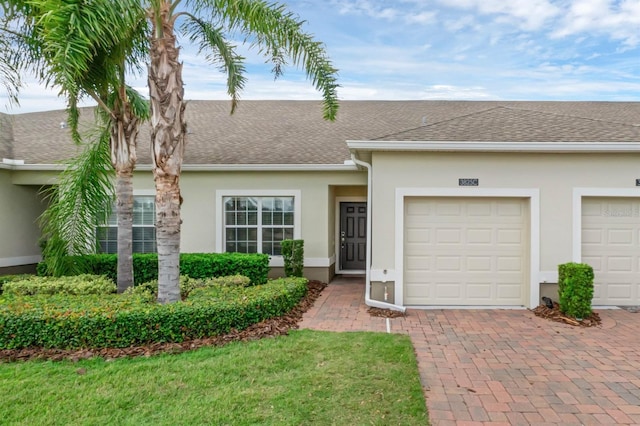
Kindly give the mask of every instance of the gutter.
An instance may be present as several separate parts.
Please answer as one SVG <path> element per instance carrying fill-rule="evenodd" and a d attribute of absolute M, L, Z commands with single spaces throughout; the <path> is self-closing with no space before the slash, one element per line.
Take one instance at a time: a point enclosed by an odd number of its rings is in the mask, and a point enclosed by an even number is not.
<path fill-rule="evenodd" d="M 498 142 L 476 141 L 384 141 L 350 140 L 346 142 L 350 150 L 381 151 L 420 151 L 443 152 L 507 152 L 554 153 L 558 152 L 563 153 L 636 153 L 640 151 L 640 144 L 636 142 L 546 142 L 533 141 L 523 142 Z"/>
<path fill-rule="evenodd" d="M 388 309 L 402 312 L 404 313 L 407 309 L 403 306 L 379 301 L 371 299 L 371 279 L 370 274 L 372 263 L 372 180 L 371 164 L 365 162 L 357 159 L 352 152 L 351 157 L 354 163 L 367 169 L 367 230 L 366 253 L 366 267 L 365 290 L 365 304 L 368 306 L 384 309 Z"/>
<path fill-rule="evenodd" d="M 195 172 L 261 172 L 272 171 L 276 172 L 315 171 L 321 172 L 332 171 L 357 171 L 357 167 L 349 162 L 341 164 L 183 164 L 182 171 Z M 0 162 L 0 168 L 12 170 L 39 171 L 61 171 L 66 168 L 66 164 L 26 164 L 21 160 L 9 160 L 4 162 Z M 152 165 L 150 164 L 136 164 L 136 171 L 152 171 Z"/>

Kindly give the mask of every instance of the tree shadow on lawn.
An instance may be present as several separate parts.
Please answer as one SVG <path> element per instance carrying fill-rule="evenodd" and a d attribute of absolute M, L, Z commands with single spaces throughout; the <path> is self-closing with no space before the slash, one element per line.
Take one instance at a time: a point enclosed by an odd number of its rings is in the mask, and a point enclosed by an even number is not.
<path fill-rule="evenodd" d="M 122 348 L 72 349 L 31 348 L 19 349 L 0 349 L 0 362 L 13 361 L 44 360 L 51 360 L 55 361 L 66 360 L 76 361 L 96 357 L 101 357 L 107 360 L 124 357 L 149 356 L 165 353 L 177 353 L 209 346 L 221 346 L 231 342 L 256 340 L 262 338 L 279 336 L 288 334 L 289 330 L 297 329 L 304 313 L 312 306 L 327 284 L 317 281 L 309 281 L 307 294 L 292 310 L 285 315 L 260 322 L 240 331 L 232 330 L 227 334 L 201 339 L 190 340 L 177 343 L 153 343 L 145 345 Z"/>

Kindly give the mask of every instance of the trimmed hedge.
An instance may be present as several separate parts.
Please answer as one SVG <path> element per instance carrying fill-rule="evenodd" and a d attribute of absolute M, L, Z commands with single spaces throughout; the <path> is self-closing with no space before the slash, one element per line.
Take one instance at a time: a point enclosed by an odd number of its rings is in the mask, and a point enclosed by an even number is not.
<path fill-rule="evenodd" d="M 241 274 L 248 277 L 253 285 L 266 283 L 269 270 L 269 256 L 265 254 L 219 253 L 182 253 L 180 257 L 180 273 L 196 279 L 203 279 Z M 117 278 L 117 254 L 92 254 L 79 256 L 69 256 L 66 261 L 78 264 L 83 273 L 95 275 L 104 275 L 116 282 Z M 137 253 L 133 255 L 134 283 L 136 285 L 158 279 L 158 265 L 157 254 L 141 254 Z M 38 275 L 46 275 L 46 264 L 42 262 L 37 266 Z"/>
<path fill-rule="evenodd" d="M 104 276 L 99 276 L 83 274 L 83 275 L 68 277 L 42 277 L 32 276 L 25 280 L 8 282 L 4 286 L 4 295 L 11 295 L 24 296 L 35 295 L 54 295 L 58 294 L 65 295 L 102 295 L 116 293 L 116 286 L 114 282 Z"/>
<path fill-rule="evenodd" d="M 206 279 L 194 279 L 185 275 L 181 275 L 179 283 L 180 289 L 181 299 L 185 300 L 194 289 L 207 286 L 234 286 L 247 287 L 251 284 L 249 278 L 241 275 L 237 275 L 222 277 L 218 277 Z M 157 300 L 158 288 L 158 280 L 153 280 L 125 290 L 127 294 L 146 294 L 154 300 Z"/>
<path fill-rule="evenodd" d="M 586 318 L 590 316 L 592 312 L 591 305 L 594 292 L 594 276 L 593 269 L 590 265 L 582 263 L 566 263 L 558 265 L 559 285 L 559 300 L 560 310 L 567 315 L 576 318 Z"/>
<path fill-rule="evenodd" d="M 270 281 L 264 285 L 247 287 L 231 286 L 215 286 L 196 289 L 186 301 L 163 305 L 149 303 L 149 299 L 141 295 L 71 296 L 0 296 L 0 349 L 10 349 L 33 347 L 56 348 L 82 348 L 125 347 L 156 342 L 177 342 L 227 333 L 232 329 L 240 330 L 266 319 L 284 314 L 293 308 L 307 292 L 307 280 L 303 278 L 286 278 Z"/>
<path fill-rule="evenodd" d="M 6 283 L 16 281 L 21 281 L 29 279 L 34 276 L 31 274 L 17 274 L 13 275 L 6 275 L 0 276 L 0 294 L 2 294 L 4 285 Z"/>

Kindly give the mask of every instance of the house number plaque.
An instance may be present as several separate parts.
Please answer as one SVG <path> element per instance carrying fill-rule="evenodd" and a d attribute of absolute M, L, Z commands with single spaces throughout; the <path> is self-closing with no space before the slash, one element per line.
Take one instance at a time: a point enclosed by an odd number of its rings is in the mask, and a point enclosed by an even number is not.
<path fill-rule="evenodd" d="M 635 181 L 635 185 L 638 186 L 640 186 L 640 179 L 636 179 Z"/>
<path fill-rule="evenodd" d="M 479 179 L 477 178 L 459 178 L 459 186 L 478 186 L 479 184 Z"/>

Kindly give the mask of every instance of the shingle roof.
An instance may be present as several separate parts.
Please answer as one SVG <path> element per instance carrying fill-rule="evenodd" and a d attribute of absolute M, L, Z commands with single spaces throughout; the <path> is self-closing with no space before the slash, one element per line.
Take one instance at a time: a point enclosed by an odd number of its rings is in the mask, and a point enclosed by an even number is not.
<path fill-rule="evenodd" d="M 346 140 L 503 141 L 521 142 L 532 141 L 561 142 L 584 141 L 615 141 L 640 142 L 640 103 L 590 102 L 417 101 L 341 101 L 337 122 L 327 122 L 322 119 L 321 103 L 317 101 L 241 101 L 235 115 L 230 115 L 230 101 L 189 101 L 186 110 L 188 130 L 185 164 L 339 164 L 350 158 Z M 8 116 L 13 128 L 12 158 L 24 160 L 28 164 L 53 164 L 71 156 L 77 150 L 70 141 L 68 129 L 60 129 L 60 123 L 66 119 L 65 111 L 49 111 Z M 138 146 L 138 163 L 149 164 L 149 131 L 147 126 L 140 132 Z M 93 115 L 90 108 L 83 111 L 85 121 L 90 122 Z M 0 132 L 0 153 L 4 143 Z"/>
<path fill-rule="evenodd" d="M 427 124 L 417 128 L 394 134 L 387 135 L 375 140 L 422 141 L 459 141 L 498 142 L 640 142 L 640 126 L 607 120 L 601 117 L 595 118 L 587 118 L 555 112 L 539 111 L 503 106 L 496 107 L 432 124 Z"/>
<path fill-rule="evenodd" d="M 12 151 L 13 131 L 11 123 L 10 116 L 0 113 L 0 162 L 4 158 L 11 159 L 13 154 Z"/>

